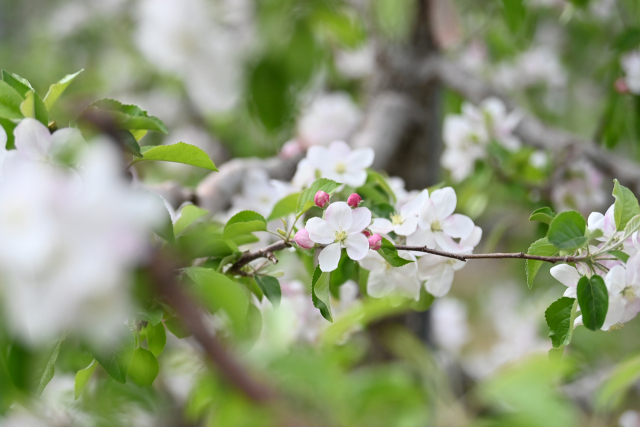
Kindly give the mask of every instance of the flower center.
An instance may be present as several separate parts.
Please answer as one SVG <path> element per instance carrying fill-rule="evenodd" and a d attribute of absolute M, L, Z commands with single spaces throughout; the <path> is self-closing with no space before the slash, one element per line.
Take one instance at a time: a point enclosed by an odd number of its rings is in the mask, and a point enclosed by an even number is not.
<path fill-rule="evenodd" d="M 431 224 L 431 229 L 433 232 L 442 231 L 442 227 L 440 221 L 438 220 L 434 220 Z"/>
<path fill-rule="evenodd" d="M 346 231 L 340 230 L 339 231 L 335 231 L 335 243 L 341 243 L 345 241 L 348 235 Z"/>
<path fill-rule="evenodd" d="M 404 220 L 403 216 L 397 213 L 394 213 L 390 215 L 391 223 L 394 225 L 399 225 L 403 224 L 405 220 Z"/>
<path fill-rule="evenodd" d="M 347 168 L 345 163 L 341 162 L 337 162 L 339 163 L 336 163 L 335 168 L 336 173 L 341 174 L 345 173 Z"/>
<path fill-rule="evenodd" d="M 637 297 L 633 288 L 629 286 L 628 286 L 624 288 L 621 293 L 622 293 L 623 297 L 629 301 L 631 301 L 635 299 Z"/>

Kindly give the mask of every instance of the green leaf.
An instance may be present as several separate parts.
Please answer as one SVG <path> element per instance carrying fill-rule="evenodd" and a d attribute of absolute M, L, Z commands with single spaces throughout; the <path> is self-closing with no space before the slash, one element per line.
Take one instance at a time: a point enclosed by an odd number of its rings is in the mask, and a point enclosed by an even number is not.
<path fill-rule="evenodd" d="M 173 316 L 165 318 L 164 322 L 163 322 L 168 330 L 175 336 L 179 339 L 183 339 L 192 336 L 188 329 L 183 322 L 183 321 L 176 317 Z"/>
<path fill-rule="evenodd" d="M 118 134 L 118 141 L 122 142 L 123 145 L 126 150 L 137 157 L 142 157 L 142 155 L 139 144 L 133 135 L 129 130 L 119 130 L 115 132 Z"/>
<path fill-rule="evenodd" d="M 248 87 L 250 95 L 250 102 L 251 110 L 257 117 L 268 131 L 274 131 L 282 126 L 291 115 L 293 103 L 290 94 L 290 89 L 284 62 L 267 57 L 259 62 L 249 75 Z"/>
<path fill-rule="evenodd" d="M 640 215 L 640 207 L 637 199 L 634 194 L 630 190 L 619 183 L 617 179 L 614 179 L 614 186 L 613 195 L 615 199 L 614 210 L 614 215 L 616 227 L 617 230 L 623 230 L 631 219 L 637 215 Z"/>
<path fill-rule="evenodd" d="M 70 84 L 84 69 L 82 69 L 77 72 L 73 74 L 68 74 L 58 82 L 54 84 L 50 85 L 49 89 L 44 99 L 44 104 L 49 112 L 53 106 L 58 99 Z"/>
<path fill-rule="evenodd" d="M 622 363 L 618 364 L 605 382 L 601 386 L 597 394 L 596 401 L 596 405 L 599 409 L 608 410 L 618 407 L 623 401 L 625 395 L 629 388 L 635 384 L 640 378 L 640 356 L 636 355 Z"/>
<path fill-rule="evenodd" d="M 559 347 L 569 344 L 572 329 L 573 329 L 571 321 L 572 312 L 577 305 L 577 302 L 574 298 L 562 297 L 550 305 L 545 312 L 545 319 L 550 329 L 549 336 L 551 338 L 553 347 Z"/>
<path fill-rule="evenodd" d="M 185 273 L 191 278 L 196 285 L 195 289 L 196 294 L 205 307 L 213 313 L 219 310 L 224 310 L 229 317 L 236 330 L 244 330 L 249 301 L 248 296 L 244 289 L 237 283 L 224 274 L 218 273 L 212 269 L 200 267 L 189 267 L 184 269 Z"/>
<path fill-rule="evenodd" d="M 381 174 L 373 170 L 369 169 L 367 172 L 369 179 L 373 179 L 374 182 L 380 186 L 387 195 L 393 204 L 397 203 L 396 202 L 396 196 L 389 184 L 386 178 Z M 389 201 L 384 201 L 387 202 Z"/>
<path fill-rule="evenodd" d="M 328 321 L 333 322 L 330 304 L 330 273 L 321 271 L 319 266 L 317 266 L 314 272 L 312 280 L 312 300 L 314 307 L 318 308 L 322 316 Z"/>
<path fill-rule="evenodd" d="M 382 237 L 382 245 L 378 252 L 386 261 L 394 267 L 400 267 L 414 261 L 401 258 L 398 254 L 398 252 L 394 245 L 388 240 Z"/>
<path fill-rule="evenodd" d="M 578 300 L 585 327 L 593 331 L 601 328 L 604 323 L 608 309 L 609 298 L 607 289 L 604 280 L 599 275 L 595 275 L 590 278 L 584 275 L 578 282 L 577 291 Z"/>
<path fill-rule="evenodd" d="M 180 216 L 176 222 L 173 227 L 174 231 L 174 235 L 177 237 L 186 228 L 198 219 L 208 214 L 208 211 L 191 204 L 183 207 L 180 212 Z"/>
<path fill-rule="evenodd" d="M 625 240 L 629 237 L 635 232 L 639 230 L 640 230 L 640 215 L 637 215 L 628 221 L 624 229 L 622 239 L 621 237 L 620 241 L 624 241 Z"/>
<path fill-rule="evenodd" d="M 612 48 L 620 52 L 631 50 L 640 45 L 640 28 L 628 28 L 626 29 L 616 36 L 612 43 Z"/>
<path fill-rule="evenodd" d="M 15 141 L 14 130 L 17 125 L 12 121 L 8 119 L 0 118 L 0 125 L 4 130 L 6 134 L 7 138 L 6 149 L 9 150 L 15 148 Z"/>
<path fill-rule="evenodd" d="M 95 109 L 110 113 L 120 128 L 131 130 L 150 130 L 168 134 L 166 127 L 162 121 L 156 117 L 150 116 L 138 106 L 123 104 L 116 100 L 105 98 L 92 103 L 87 109 Z"/>
<path fill-rule="evenodd" d="M 76 373 L 75 380 L 75 401 L 79 398 L 90 379 L 92 374 L 98 365 L 96 359 L 93 359 L 89 366 L 85 368 L 80 370 Z"/>
<path fill-rule="evenodd" d="M 42 367 L 42 369 L 38 371 L 37 376 L 39 379 L 38 381 L 37 392 L 38 395 L 42 394 L 44 389 L 54 376 L 55 372 L 55 363 L 58 357 L 61 345 L 67 335 L 65 333 L 58 341 L 46 354 L 44 358 L 46 362 Z"/>
<path fill-rule="evenodd" d="M 538 221 L 543 223 L 548 224 L 552 221 L 556 214 L 548 207 L 544 207 L 535 210 L 531 215 L 528 221 Z"/>
<path fill-rule="evenodd" d="M 138 317 L 146 321 L 154 326 L 158 325 L 161 322 L 164 315 L 164 308 L 160 306 L 155 306 L 155 307 L 143 310 L 138 313 Z"/>
<path fill-rule="evenodd" d="M 547 237 L 549 241 L 559 249 L 564 250 L 574 250 L 580 247 L 586 243 L 589 238 L 585 236 L 586 222 L 584 218 L 579 212 L 573 211 L 566 211 L 557 215 L 550 224 Z"/>
<path fill-rule="evenodd" d="M 143 348 L 137 348 L 133 353 L 133 357 L 132 357 L 128 372 L 128 376 L 137 384 L 140 386 L 151 386 L 159 372 L 159 366 L 155 356 L 150 351 Z"/>
<path fill-rule="evenodd" d="M 617 251 L 616 249 L 616 251 L 612 251 L 608 252 L 611 256 L 612 255 L 624 263 L 628 263 L 627 262 L 630 256 L 626 253 L 621 251 Z"/>
<path fill-rule="evenodd" d="M 303 191 L 298 198 L 296 206 L 296 214 L 302 214 L 315 205 L 314 199 L 317 192 L 319 191 L 323 191 L 331 195 L 342 185 L 330 179 L 323 178 L 319 178 L 311 184 L 311 186 Z"/>
<path fill-rule="evenodd" d="M 281 289 L 280 284 L 277 278 L 269 276 L 260 276 L 256 275 L 255 280 L 257 284 L 263 293 L 276 308 L 280 304 L 281 296 Z"/>
<path fill-rule="evenodd" d="M 147 344 L 149 349 L 154 356 L 158 357 L 162 352 L 166 344 L 166 333 L 164 324 L 161 322 L 155 325 L 148 324 L 146 330 L 147 340 Z"/>
<path fill-rule="evenodd" d="M 527 253 L 531 255 L 546 256 L 553 256 L 557 254 L 558 250 L 554 245 L 550 243 L 546 237 L 545 237 L 531 244 Z M 543 265 L 544 261 L 526 259 L 525 267 L 527 278 L 527 284 L 531 290 L 536 276 L 541 266 Z"/>
<path fill-rule="evenodd" d="M 257 231 L 267 231 L 267 223 L 263 216 L 253 211 L 242 211 L 232 217 L 225 226 L 223 233 L 223 237 L 226 239 L 232 239 L 232 238 Z"/>
<path fill-rule="evenodd" d="M 299 198 L 301 193 L 295 193 L 288 195 L 277 202 L 267 220 L 268 221 L 279 218 L 287 216 L 296 212 L 297 202 Z"/>
<path fill-rule="evenodd" d="M 126 383 L 126 376 L 135 346 L 135 340 L 132 334 L 129 331 L 125 336 L 123 341 L 116 347 L 108 350 L 104 349 L 99 350 L 91 350 L 91 352 L 97 361 L 114 380 L 120 383 Z"/>
<path fill-rule="evenodd" d="M 23 100 L 22 96 L 12 87 L 6 81 L 0 81 L 0 118 L 13 119 L 19 119 L 23 118 L 20 107 Z"/>
<path fill-rule="evenodd" d="M 37 95 L 34 91 L 30 91 L 26 93 L 25 100 L 21 103 L 20 108 L 22 114 L 26 117 L 34 118 L 36 119 L 46 126 L 48 126 L 48 112 L 44 104 L 39 95 Z"/>
<path fill-rule="evenodd" d="M 29 82 L 25 79 L 21 77 L 16 74 L 12 74 L 6 71 L 7 70 L 2 70 L 2 80 L 8 84 L 13 88 L 20 94 L 23 99 L 28 91 L 35 91 Z"/>
<path fill-rule="evenodd" d="M 198 147 L 182 142 L 176 144 L 153 146 L 144 146 L 141 150 L 143 156 L 134 160 L 132 163 L 133 164 L 143 161 L 162 161 L 180 163 L 195 166 L 214 171 L 218 171 L 214 163 L 204 151 Z"/>
<path fill-rule="evenodd" d="M 513 34 L 518 33 L 522 27 L 526 16 L 526 8 L 524 4 L 523 0 L 502 0 L 504 17 L 506 23 Z"/>

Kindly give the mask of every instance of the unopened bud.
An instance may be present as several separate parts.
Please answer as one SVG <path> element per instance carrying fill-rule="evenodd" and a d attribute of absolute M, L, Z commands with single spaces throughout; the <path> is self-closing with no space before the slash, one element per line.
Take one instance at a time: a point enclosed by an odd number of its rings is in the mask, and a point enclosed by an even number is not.
<path fill-rule="evenodd" d="M 314 202 L 318 207 L 323 208 L 329 203 L 330 198 L 329 194 L 321 190 L 316 193 L 316 194 L 314 198 Z"/>
<path fill-rule="evenodd" d="M 371 249 L 376 251 L 380 249 L 382 245 L 382 239 L 381 235 L 376 233 L 368 237 L 368 240 L 370 248 Z"/>
<path fill-rule="evenodd" d="M 616 80 L 614 84 L 614 87 L 617 92 L 623 94 L 629 93 L 629 88 L 625 79 L 621 77 Z"/>
<path fill-rule="evenodd" d="M 347 204 L 353 208 L 356 208 L 362 200 L 361 196 L 356 193 L 353 193 L 348 197 Z"/>
<path fill-rule="evenodd" d="M 370 231 L 367 229 L 363 230 L 362 232 L 367 238 L 371 236 L 372 235 L 371 231 Z"/>
<path fill-rule="evenodd" d="M 294 239 L 298 246 L 304 249 L 310 249 L 314 247 L 315 246 L 315 242 L 314 242 L 310 239 L 309 234 L 307 230 L 303 228 L 298 231 L 295 236 Z"/>
<path fill-rule="evenodd" d="M 276 231 L 282 236 L 285 237 L 286 235 L 286 231 L 282 229 L 278 228 Z"/>

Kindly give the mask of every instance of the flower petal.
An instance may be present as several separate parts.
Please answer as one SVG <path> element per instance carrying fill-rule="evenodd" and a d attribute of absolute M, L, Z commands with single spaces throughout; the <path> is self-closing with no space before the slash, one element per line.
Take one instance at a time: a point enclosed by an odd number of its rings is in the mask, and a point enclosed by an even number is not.
<path fill-rule="evenodd" d="M 442 232 L 435 232 L 435 239 L 438 247 L 443 250 L 449 252 L 460 253 L 465 252 L 467 248 L 462 246 L 456 242 L 449 236 Z"/>
<path fill-rule="evenodd" d="M 403 223 L 395 228 L 395 233 L 399 235 L 406 236 L 410 235 L 416 231 L 418 225 L 418 221 L 419 221 L 417 216 L 408 216 Z"/>
<path fill-rule="evenodd" d="M 366 182 L 367 174 L 365 170 L 361 169 L 357 169 L 355 170 L 351 169 L 347 169 L 347 171 L 341 175 L 341 182 L 355 188 L 362 186 Z"/>
<path fill-rule="evenodd" d="M 605 214 L 603 224 L 603 233 L 605 237 L 609 237 L 612 234 L 616 232 L 616 226 L 614 214 L 614 205 L 612 205 Z"/>
<path fill-rule="evenodd" d="M 38 121 L 32 118 L 26 118 L 19 123 L 14 130 L 16 148 L 20 154 L 32 160 L 41 160 L 47 157 L 51 148 L 51 135 L 47 127 Z"/>
<path fill-rule="evenodd" d="M 337 269 L 340 260 L 341 254 L 341 249 L 340 244 L 334 243 L 325 247 L 320 253 L 318 259 L 320 268 L 322 272 L 329 272 Z"/>
<path fill-rule="evenodd" d="M 453 282 L 454 274 L 453 270 L 450 268 L 443 268 L 441 274 L 434 276 L 430 277 L 427 281 L 425 285 L 427 291 L 435 297 L 442 297 L 446 295 L 449 291 Z"/>
<path fill-rule="evenodd" d="M 384 218 L 375 218 L 369 228 L 373 233 L 386 234 L 392 231 L 394 227 L 390 221 Z"/>
<path fill-rule="evenodd" d="M 598 212 L 593 212 L 589 215 L 588 220 L 588 229 L 591 233 L 592 232 L 597 229 L 603 230 L 604 226 L 604 215 Z"/>
<path fill-rule="evenodd" d="M 466 238 L 460 241 L 460 245 L 466 248 L 475 248 L 479 243 L 482 237 L 482 229 L 476 225 L 470 235 Z"/>
<path fill-rule="evenodd" d="M 386 264 L 388 263 L 384 259 L 377 251 L 369 250 L 364 258 L 359 261 L 360 266 L 365 269 L 371 271 L 386 269 Z"/>
<path fill-rule="evenodd" d="M 327 209 L 325 213 L 325 220 L 332 226 L 334 230 L 341 230 L 345 231 L 349 230 L 352 224 L 352 210 L 346 202 L 335 202 L 330 205 Z"/>
<path fill-rule="evenodd" d="M 369 167 L 372 165 L 375 155 L 374 149 L 368 148 L 363 148 L 361 149 L 354 150 L 347 156 L 347 164 L 350 169 L 364 169 Z"/>
<path fill-rule="evenodd" d="M 442 221 L 442 228 L 445 233 L 450 236 L 454 238 L 460 238 L 465 239 L 470 235 L 474 228 L 474 224 L 472 220 L 468 217 L 464 215 L 460 214 L 453 214 L 448 217 Z"/>
<path fill-rule="evenodd" d="M 368 208 L 364 207 L 354 208 L 351 212 L 352 222 L 350 227 L 347 231 L 347 234 L 360 233 L 371 224 L 371 212 Z"/>
<path fill-rule="evenodd" d="M 450 187 L 446 187 L 441 189 L 435 190 L 431 195 L 430 199 L 433 203 L 436 209 L 436 215 L 438 219 L 444 219 L 451 215 L 455 210 L 457 203 L 457 199 L 455 191 Z"/>
<path fill-rule="evenodd" d="M 420 282 L 414 277 L 408 278 L 400 276 L 399 278 L 397 274 L 393 274 L 393 281 L 395 284 L 396 293 L 402 296 L 404 296 L 418 301 L 420 297 Z"/>
<path fill-rule="evenodd" d="M 426 230 L 430 230 L 433 222 L 438 219 L 436 214 L 437 212 L 436 208 L 432 200 L 427 200 L 422 206 L 419 211 L 419 225 L 422 229 Z"/>
<path fill-rule="evenodd" d="M 563 284 L 568 287 L 576 287 L 579 280 L 580 280 L 581 276 L 575 268 L 570 266 L 566 264 L 563 264 L 552 267 L 550 271 L 551 275 L 557 280 Z"/>
<path fill-rule="evenodd" d="M 624 314 L 625 307 L 626 303 L 624 298 L 620 295 L 616 296 L 610 297 L 608 310 L 606 315 L 604 323 L 601 329 L 606 331 L 610 329 L 610 327 L 621 321 Z"/>
<path fill-rule="evenodd" d="M 408 251 L 404 251 L 400 250 L 402 251 L 398 251 L 398 255 L 402 258 L 408 260 L 415 261 L 400 267 L 393 267 L 394 271 L 404 276 L 411 277 L 417 274 L 418 267 L 416 262 L 416 257 Z"/>
<path fill-rule="evenodd" d="M 620 265 L 617 265 L 608 272 L 605 277 L 605 283 L 610 294 L 617 295 L 625 289 L 626 285 L 626 274 L 625 268 Z"/>
<path fill-rule="evenodd" d="M 375 270 L 370 273 L 367 283 L 367 293 L 372 297 L 376 298 L 380 298 L 388 295 L 394 288 L 395 284 L 386 273 L 386 270 Z"/>
<path fill-rule="evenodd" d="M 430 248 L 435 248 L 436 243 L 435 238 L 435 234 L 430 230 L 426 230 L 418 229 L 412 234 L 407 237 L 407 245 L 412 246 L 426 246 Z"/>
<path fill-rule="evenodd" d="M 309 236 L 311 240 L 317 243 L 324 244 L 329 244 L 335 242 L 335 232 L 332 226 L 326 221 L 317 217 L 315 217 L 308 220 L 305 227 L 309 233 Z"/>
<path fill-rule="evenodd" d="M 363 259 L 367 254 L 369 250 L 369 242 L 366 236 L 360 233 L 350 234 L 345 241 L 345 244 L 349 258 L 356 261 Z"/>
<path fill-rule="evenodd" d="M 328 147 L 328 153 L 330 156 L 332 161 L 336 162 L 334 161 L 341 159 L 345 159 L 349 157 L 352 152 L 350 147 L 347 143 L 343 141 L 338 140 L 330 143 Z"/>
<path fill-rule="evenodd" d="M 441 275 L 445 267 L 445 262 L 444 258 L 437 256 L 428 254 L 424 256 L 417 260 L 418 276 L 421 280 L 425 280 L 431 277 L 437 276 Z"/>
<path fill-rule="evenodd" d="M 425 189 L 419 193 L 413 198 L 406 203 L 400 208 L 400 212 L 403 216 L 418 215 L 419 211 L 422 206 L 429 198 L 429 192 Z"/>
<path fill-rule="evenodd" d="M 567 297 L 577 299 L 577 288 L 573 287 L 568 287 L 565 291 L 563 295 L 565 297 Z"/>

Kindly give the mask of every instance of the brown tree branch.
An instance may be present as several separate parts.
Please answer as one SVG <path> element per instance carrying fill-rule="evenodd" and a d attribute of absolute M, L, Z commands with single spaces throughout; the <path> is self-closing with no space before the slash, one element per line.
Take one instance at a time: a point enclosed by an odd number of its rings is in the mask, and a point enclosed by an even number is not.
<path fill-rule="evenodd" d="M 256 251 L 252 252 L 248 251 L 244 252 L 240 258 L 230 267 L 229 271 L 241 275 L 248 275 L 241 268 L 250 263 L 251 261 L 262 258 L 267 258 L 276 265 L 278 261 L 273 252 L 279 251 L 292 246 L 290 242 L 282 240 Z"/>

